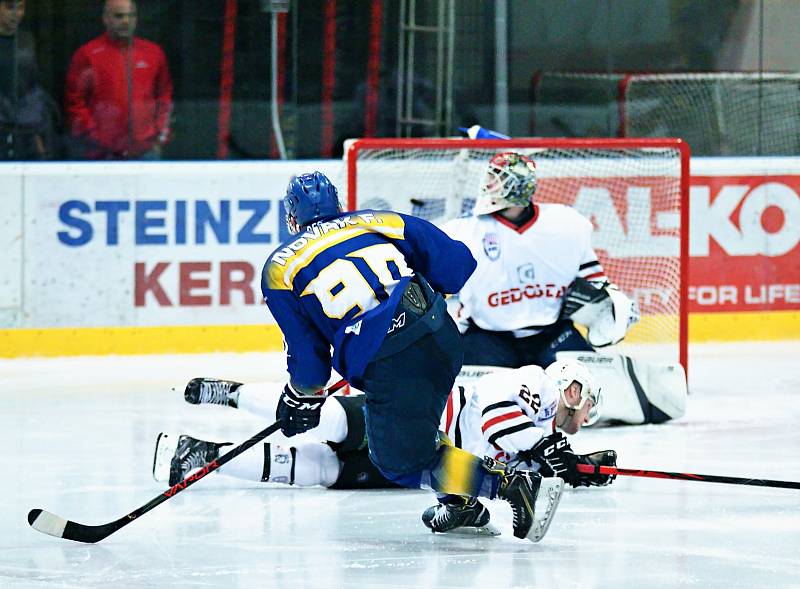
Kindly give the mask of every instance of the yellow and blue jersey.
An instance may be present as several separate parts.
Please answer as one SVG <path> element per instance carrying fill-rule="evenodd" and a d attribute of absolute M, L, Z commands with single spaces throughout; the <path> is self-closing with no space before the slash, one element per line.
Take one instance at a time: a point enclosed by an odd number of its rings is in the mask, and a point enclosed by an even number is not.
<path fill-rule="evenodd" d="M 365 210 L 346 213 L 334 218 L 312 224 L 280 245 L 267 259 L 262 274 L 262 292 L 269 309 L 283 332 L 286 345 L 288 369 L 292 382 L 305 387 L 321 387 L 328 381 L 332 366 L 347 379 L 359 377 L 383 341 L 400 298 L 411 277 L 419 272 L 439 293 L 458 293 L 477 265 L 464 243 L 452 239 L 430 222 L 412 216 L 386 211 Z"/>

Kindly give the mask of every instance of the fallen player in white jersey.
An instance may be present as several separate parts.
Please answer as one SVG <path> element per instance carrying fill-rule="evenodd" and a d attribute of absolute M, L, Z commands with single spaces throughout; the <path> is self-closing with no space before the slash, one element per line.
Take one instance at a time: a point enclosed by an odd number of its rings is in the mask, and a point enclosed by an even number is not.
<path fill-rule="evenodd" d="M 614 477 L 577 473 L 576 464 L 615 466 L 617 454 L 612 450 L 583 455 L 575 455 L 561 431 L 574 435 L 588 421 L 596 417 L 600 393 L 593 387 L 590 372 L 578 363 L 556 362 L 545 371 L 537 366 L 497 370 L 453 388 L 440 422 L 442 437 L 473 454 L 487 456 L 520 468 L 537 470 L 544 476 L 557 476 L 573 486 L 603 486 L 611 483 Z M 365 397 L 359 393 L 345 396 L 334 395 L 323 404 L 320 422 L 317 427 L 286 442 L 266 442 L 219 469 L 220 473 L 247 480 L 305 486 L 319 485 L 333 489 L 395 488 L 370 462 L 367 450 L 363 409 Z M 271 419 L 275 417 L 281 390 L 272 383 L 245 384 L 206 378 L 196 378 L 189 382 L 184 393 L 187 402 L 226 405 Z M 159 481 L 167 480 L 173 485 L 222 454 L 227 444 L 161 433 L 157 441 L 152 475 Z M 423 523 L 433 531 L 442 532 L 465 528 L 492 534 L 497 531 L 489 525 L 489 512 L 478 500 L 442 495 L 439 503 L 423 513 Z"/>
<path fill-rule="evenodd" d="M 531 364 L 547 367 L 554 360 L 571 359 L 602 370 L 594 374 L 603 390 L 627 390 L 621 405 L 609 406 L 605 421 L 620 423 L 658 423 L 683 416 L 686 402 L 686 376 L 680 364 L 656 364 L 616 353 L 602 353 L 598 350 L 619 343 L 639 320 L 638 305 L 609 280 L 592 245 L 593 223 L 569 205 L 536 202 L 538 180 L 535 162 L 523 154 L 509 151 L 496 154 L 489 163 L 471 216 L 449 220 L 441 227 L 450 236 L 465 243 L 477 262 L 476 269 L 458 294 L 448 299 L 448 310 L 460 329 L 465 352 L 464 365 L 519 367 Z M 574 325 L 586 327 L 585 337 Z"/>

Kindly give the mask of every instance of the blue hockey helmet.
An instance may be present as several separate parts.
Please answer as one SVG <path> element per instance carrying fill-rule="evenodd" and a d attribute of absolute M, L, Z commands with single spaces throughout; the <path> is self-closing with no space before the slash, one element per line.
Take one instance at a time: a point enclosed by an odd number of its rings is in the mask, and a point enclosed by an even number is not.
<path fill-rule="evenodd" d="M 299 233 L 301 229 L 315 222 L 337 216 L 342 210 L 338 197 L 338 190 L 324 173 L 316 172 L 296 176 L 290 181 L 283 202 L 286 213 L 286 222 L 288 230 L 293 235 Z"/>

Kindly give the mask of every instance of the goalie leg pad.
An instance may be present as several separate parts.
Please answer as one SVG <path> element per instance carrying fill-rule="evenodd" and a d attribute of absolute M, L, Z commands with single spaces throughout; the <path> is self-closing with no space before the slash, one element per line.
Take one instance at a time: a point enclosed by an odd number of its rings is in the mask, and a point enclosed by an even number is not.
<path fill-rule="evenodd" d="M 599 423 L 620 423 L 633 424 L 660 423 L 680 417 L 685 413 L 687 393 L 685 374 L 680 364 L 666 364 L 650 363 L 623 355 L 592 352 L 558 352 L 557 359 L 576 361 L 587 367 L 592 373 L 596 386 L 600 387 L 602 395 L 602 405 Z"/>

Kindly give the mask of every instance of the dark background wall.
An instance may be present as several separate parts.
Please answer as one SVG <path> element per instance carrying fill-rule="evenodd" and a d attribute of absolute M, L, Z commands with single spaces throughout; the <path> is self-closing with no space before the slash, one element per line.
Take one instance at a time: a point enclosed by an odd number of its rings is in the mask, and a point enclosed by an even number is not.
<path fill-rule="evenodd" d="M 508 0 L 510 128 L 504 130 L 514 135 L 588 134 L 614 136 L 619 124 L 613 118 L 616 87 L 588 80 L 577 88 L 552 87 L 546 99 L 556 114 L 546 111 L 539 121 L 554 119 L 554 126 L 537 125 L 536 111 L 546 93 L 535 97 L 533 79 L 546 72 L 592 72 L 596 73 L 800 70 L 800 57 L 785 47 L 796 43 L 796 31 L 800 29 L 800 3 L 737 0 Z M 164 156 L 176 159 L 215 159 L 217 150 L 217 124 L 225 0 L 140 0 L 138 34 L 160 44 L 167 54 L 175 86 L 174 137 Z M 284 24 L 282 60 L 282 124 L 290 157 L 315 158 L 321 155 L 321 111 L 325 14 L 328 0 L 293 0 Z M 258 0 L 237 1 L 234 81 L 229 158 L 269 158 L 277 155 L 270 131 L 270 18 Z M 495 0 L 457 0 L 454 74 L 455 126 L 477 123 L 493 127 L 495 67 Z M 333 115 L 335 144 L 363 133 L 372 0 L 337 0 Z M 42 85 L 61 104 L 64 78 L 71 54 L 81 45 L 102 32 L 102 3 L 73 0 L 29 0 L 23 26 L 36 37 Z M 400 0 L 382 0 L 378 135 L 391 136 L 395 130 Z M 430 66 L 435 49 L 420 42 L 421 60 L 414 93 L 423 108 L 429 108 L 434 90 Z M 433 19 L 438 1 L 416 2 L 419 22 Z M 588 116 L 591 122 L 561 129 L 558 122 Z"/>

